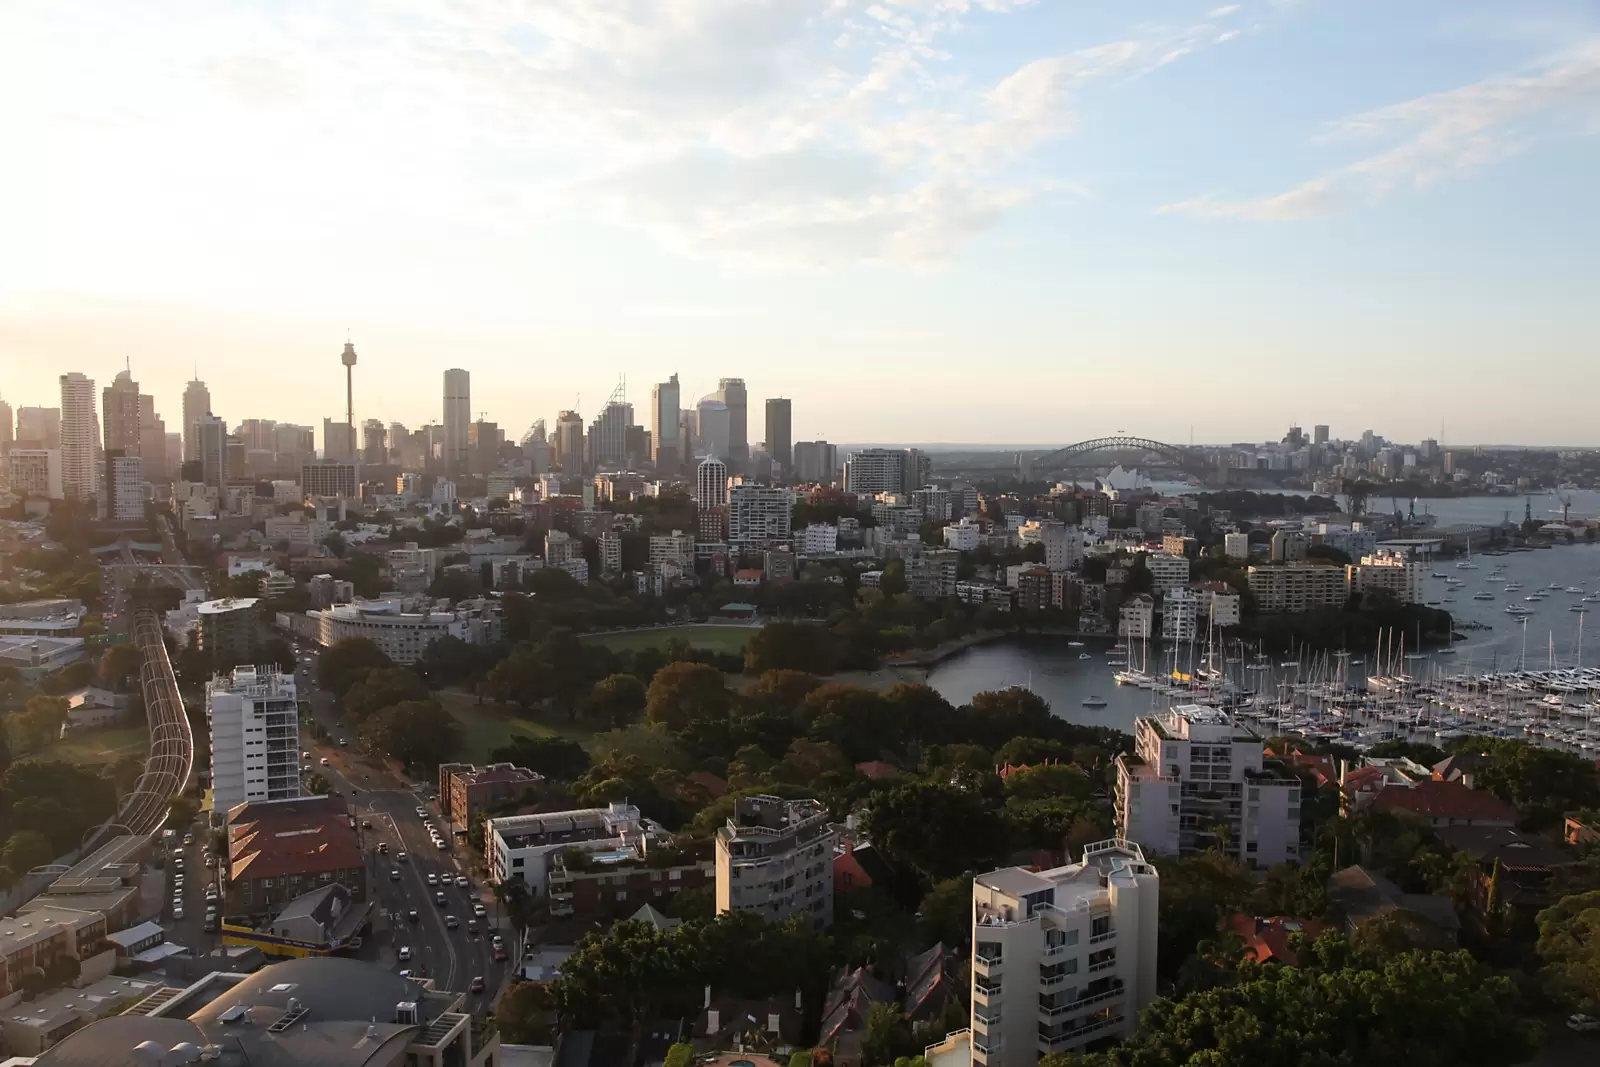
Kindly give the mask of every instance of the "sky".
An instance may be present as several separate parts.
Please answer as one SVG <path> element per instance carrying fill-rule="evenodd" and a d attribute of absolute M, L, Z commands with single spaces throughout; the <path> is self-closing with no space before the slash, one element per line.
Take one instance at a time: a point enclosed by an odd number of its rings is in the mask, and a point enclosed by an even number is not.
<path fill-rule="evenodd" d="M 792 397 L 796 440 L 1062 444 L 1118 431 L 1180 443 L 1276 439 L 1290 422 L 1450 443 L 1600 444 L 1600 256 L 1600 6 L 1589 0 L 1032 0 L 7 0 L 0 16 L 0 396 L 15 405 L 58 403 L 57 374 L 77 369 L 105 383 L 126 364 L 174 425 L 184 381 L 196 373 L 210 385 L 216 415 L 315 423 L 344 411 L 342 344 L 356 343 L 356 416 L 417 425 L 441 418 L 444 369 L 472 371 L 472 408 L 513 435 L 567 407 L 591 417 L 620 381 L 646 424 L 651 384 L 678 372 L 686 405 L 728 375 L 748 381 L 755 441 L 762 398 Z"/>

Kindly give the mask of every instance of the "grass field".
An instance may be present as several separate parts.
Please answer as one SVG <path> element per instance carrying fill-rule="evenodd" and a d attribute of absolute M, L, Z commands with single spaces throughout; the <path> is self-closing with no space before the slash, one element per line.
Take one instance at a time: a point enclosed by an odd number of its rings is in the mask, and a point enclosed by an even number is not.
<path fill-rule="evenodd" d="M 28 758 L 49 761 L 60 761 L 78 764 L 108 764 L 127 754 L 143 756 L 148 752 L 148 729 L 142 725 L 81 732 L 31 753 L 27 753 Z"/>
<path fill-rule="evenodd" d="M 679 638 L 688 642 L 689 646 L 719 653 L 742 652 L 758 628 L 745 626 L 690 625 L 584 636 L 582 640 L 602 645 L 616 652 L 633 651 L 651 647 L 662 647 L 670 638 Z"/>
<path fill-rule="evenodd" d="M 444 691 L 438 694 L 441 702 L 463 728 L 463 745 L 459 758 L 474 762 L 486 762 L 494 749 L 506 745 L 513 737 L 565 737 L 586 745 L 593 733 L 581 722 L 573 723 L 541 716 L 536 718 L 525 715 L 515 705 L 489 702 L 479 705 L 475 696 L 464 693 Z"/>

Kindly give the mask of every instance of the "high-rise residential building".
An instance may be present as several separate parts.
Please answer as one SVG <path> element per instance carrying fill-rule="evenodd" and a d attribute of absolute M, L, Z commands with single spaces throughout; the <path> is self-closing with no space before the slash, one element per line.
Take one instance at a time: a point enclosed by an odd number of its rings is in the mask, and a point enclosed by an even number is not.
<path fill-rule="evenodd" d="M 166 452 L 166 431 L 164 422 L 155 410 L 153 396 L 149 394 L 139 394 L 140 414 L 140 452 L 145 480 L 151 483 L 164 483 L 170 481 Z"/>
<path fill-rule="evenodd" d="M 748 431 L 748 398 L 745 383 L 742 378 L 720 378 L 716 397 L 726 405 L 728 412 L 728 424 L 729 430 L 727 455 L 723 457 L 729 462 L 731 469 L 742 471 L 750 455 Z"/>
<path fill-rule="evenodd" d="M 1424 590 L 1428 569 L 1422 562 L 1403 553 L 1384 550 L 1362 556 L 1357 564 L 1347 565 L 1345 569 L 1348 591 L 1354 593 L 1383 591 L 1402 604 L 1421 604 L 1425 598 Z"/>
<path fill-rule="evenodd" d="M 1044 1054 L 1080 1052 L 1092 1043 L 1132 1034 L 1141 1011 L 1156 997 L 1159 876 L 1136 843 L 1121 838 L 1086 845 L 1079 863 L 1046 870 L 1010 867 L 978 875 L 973 882 L 971 1026 L 929 1050 L 928 1062 L 943 1064 L 949 1051 L 974 1067 L 1033 1067 Z"/>
<path fill-rule="evenodd" d="M 105 450 L 105 485 L 108 515 L 113 522 L 136 522 L 144 519 L 144 507 L 147 496 L 141 455 L 126 455 L 120 447 Z"/>
<path fill-rule="evenodd" d="M 467 472 L 469 460 L 469 427 L 471 420 L 470 387 L 470 373 L 464 369 L 452 368 L 444 372 L 443 385 L 443 426 L 444 436 L 442 462 L 447 473 L 454 475 Z"/>
<path fill-rule="evenodd" d="M 765 404 L 765 443 L 766 451 L 774 461 L 782 465 L 785 474 L 789 474 L 793 459 L 792 440 L 792 404 L 788 398 L 768 398 Z"/>
<path fill-rule="evenodd" d="M 850 453 L 845 465 L 845 491 L 869 497 L 879 493 L 910 494 L 925 484 L 930 465 L 926 456 L 915 449 L 898 450 L 873 448 Z"/>
<path fill-rule="evenodd" d="M 107 452 L 113 449 L 121 450 L 125 456 L 141 456 L 140 396 L 138 384 L 132 380 L 130 371 L 125 369 L 114 377 L 113 383 L 102 391 L 103 443 Z"/>
<path fill-rule="evenodd" d="M 199 461 L 201 469 L 201 480 L 204 484 L 215 487 L 221 492 L 227 485 L 228 436 L 225 421 L 206 413 L 200 417 L 194 425 L 196 456 L 194 461 Z"/>
<path fill-rule="evenodd" d="M 1247 560 L 1250 556 L 1250 547 L 1248 534 L 1240 532 L 1229 532 L 1224 535 L 1224 552 L 1227 559 L 1234 560 Z"/>
<path fill-rule="evenodd" d="M 303 464 L 300 470 L 301 489 L 304 497 L 334 497 L 353 498 L 358 495 L 358 472 L 355 463 L 323 460 Z"/>
<path fill-rule="evenodd" d="M 696 407 L 696 448 L 699 455 L 713 457 L 728 461 L 730 450 L 730 417 L 728 405 L 713 393 L 701 399 Z"/>
<path fill-rule="evenodd" d="M 732 487 L 728 494 L 728 543 L 738 546 L 752 546 L 788 541 L 791 535 L 792 498 L 788 489 L 752 484 L 739 484 Z"/>
<path fill-rule="evenodd" d="M 1115 813 L 1117 829 L 1126 838 L 1136 834 L 1143 847 L 1159 854 L 1186 855 L 1214 849 L 1230 854 L 1245 866 L 1262 869 L 1299 859 L 1301 780 L 1265 758 L 1263 740 L 1239 726 L 1224 711 L 1201 705 L 1182 705 L 1135 721 L 1135 756 L 1118 756 Z"/>
<path fill-rule="evenodd" d="M 793 800 L 767 795 L 738 797 L 733 816 L 717 831 L 715 843 L 716 914 L 737 910 L 750 911 L 775 924 L 796 916 L 804 916 L 817 931 L 831 926 L 834 905 L 833 844 L 836 835 L 829 822 L 827 807 L 814 799 Z"/>
<path fill-rule="evenodd" d="M 1295 562 L 1289 563 L 1247 567 L 1247 585 L 1256 598 L 1261 613 L 1297 613 L 1345 605 L 1349 592 L 1347 575 L 1343 567 L 1316 563 Z"/>
<path fill-rule="evenodd" d="M 66 497 L 87 501 L 96 499 L 99 487 L 100 426 L 96 411 L 95 382 L 78 371 L 60 375 L 61 403 L 61 446 L 63 485 Z"/>
<path fill-rule="evenodd" d="M 555 433 L 555 460 L 561 467 L 563 474 L 584 474 L 585 441 L 582 417 L 576 411 L 566 410 L 558 415 Z"/>
<path fill-rule="evenodd" d="M 13 412 L 11 406 L 0 398 L 0 456 L 4 455 L 9 449 L 14 439 L 14 431 Z"/>
<path fill-rule="evenodd" d="M 61 410 L 57 408 L 26 406 L 18 409 L 17 418 L 16 442 L 21 446 L 46 450 L 61 449 Z"/>
<path fill-rule="evenodd" d="M 214 794 L 213 811 L 224 812 L 244 802 L 287 799 L 301 796 L 299 719 L 295 678 L 268 667 L 239 667 L 213 678 L 206 686 L 207 713 L 210 729 L 211 781 Z"/>
<path fill-rule="evenodd" d="M 612 576 L 622 573 L 622 537 L 614 530 L 604 530 L 596 538 L 599 551 L 599 558 L 602 576 Z"/>
<path fill-rule="evenodd" d="M 793 478 L 797 481 L 830 484 L 837 479 L 839 471 L 836 446 L 824 441 L 799 442 L 793 446 L 794 462 Z"/>
<path fill-rule="evenodd" d="M 696 506 L 703 509 L 727 506 L 728 500 L 728 466 L 716 457 L 708 457 L 699 464 L 696 474 Z"/>
<path fill-rule="evenodd" d="M 658 383 L 653 387 L 651 402 L 652 460 L 659 473 L 667 474 L 674 473 L 680 468 L 684 458 L 679 451 L 680 402 L 680 388 L 677 374 L 673 374 L 666 382 Z"/>
<path fill-rule="evenodd" d="M 197 379 L 187 383 L 183 396 L 182 410 L 183 420 L 184 462 L 201 461 L 198 427 L 200 420 L 211 414 L 211 400 L 208 388 L 204 382 Z"/>
<path fill-rule="evenodd" d="M 19 496 L 59 500 L 64 499 L 64 491 L 60 450 L 24 448 L 19 446 L 10 449 L 6 456 L 10 489 Z"/>
<path fill-rule="evenodd" d="M 634 414 L 632 405 L 623 401 L 613 400 L 606 405 L 591 426 L 589 437 L 589 443 L 594 469 L 612 469 L 628 466 L 627 430 L 633 425 Z"/>
<path fill-rule="evenodd" d="M 238 665 L 252 663 L 258 650 L 259 628 L 258 600 L 251 598 L 223 598 L 198 605 L 198 646 L 215 670 L 226 670 Z"/>

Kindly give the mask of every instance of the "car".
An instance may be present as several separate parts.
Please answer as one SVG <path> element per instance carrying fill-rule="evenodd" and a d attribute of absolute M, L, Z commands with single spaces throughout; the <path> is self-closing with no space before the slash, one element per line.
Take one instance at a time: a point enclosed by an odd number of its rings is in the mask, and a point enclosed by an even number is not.
<path fill-rule="evenodd" d="M 442 851 L 448 849 L 448 844 L 443 838 L 435 838 L 435 844 L 438 849 Z"/>
<path fill-rule="evenodd" d="M 388 855 L 388 842 L 379 842 L 377 846 L 377 852 L 381 855 Z"/>
<path fill-rule="evenodd" d="M 467 924 L 467 929 L 469 933 L 476 935 L 478 927 L 477 918 L 469 918 Z"/>
<path fill-rule="evenodd" d="M 208 868 L 214 868 L 216 865 L 216 858 L 214 854 L 207 854 L 205 858 L 205 866 Z"/>
<path fill-rule="evenodd" d="M 430 835 L 436 835 L 436 829 L 431 821 L 425 819 L 423 823 L 424 829 L 428 831 Z"/>
<path fill-rule="evenodd" d="M 398 862 L 407 862 L 408 856 L 406 852 L 402 851 L 397 854 L 396 858 Z"/>
<path fill-rule="evenodd" d="M 411 979 L 413 973 L 411 969 L 403 969 L 397 973 L 401 978 L 409 980 Z"/>
<path fill-rule="evenodd" d="M 503 936 L 499 933 L 493 934 L 492 941 L 493 945 L 498 948 L 503 946 L 504 942 Z"/>
<path fill-rule="evenodd" d="M 438 877 L 433 873 L 429 873 L 426 877 L 426 881 L 429 886 L 437 886 L 439 883 Z"/>
<path fill-rule="evenodd" d="M 312 758 L 309 751 L 302 751 L 301 756 L 303 760 L 309 762 Z"/>
<path fill-rule="evenodd" d="M 184 908 L 179 904 L 175 904 L 172 910 L 172 916 L 174 920 L 183 920 L 185 916 Z"/>
<path fill-rule="evenodd" d="M 183 857 L 179 856 L 174 858 L 173 864 L 176 871 L 181 872 L 184 870 L 184 862 Z"/>
<path fill-rule="evenodd" d="M 361 825 L 363 829 L 372 829 L 372 824 L 370 820 L 363 819 Z"/>
<path fill-rule="evenodd" d="M 408 946 L 400 946 L 397 951 L 397 959 L 402 962 L 410 961 L 412 957 L 411 950 Z"/>
<path fill-rule="evenodd" d="M 1565 1023 L 1568 1028 L 1577 1032 L 1592 1032 L 1600 1030 L 1600 1019 L 1584 1013 L 1576 1013 L 1569 1016 Z"/>
<path fill-rule="evenodd" d="M 183 845 L 185 848 L 193 846 L 193 834 L 186 833 L 182 840 Z"/>
<path fill-rule="evenodd" d="M 399 881 L 401 877 L 400 872 L 396 869 L 391 869 L 390 876 L 390 881 Z"/>
<path fill-rule="evenodd" d="M 213 915 L 207 915 L 203 923 L 203 931 L 211 934 L 217 930 L 217 918 Z"/>
<path fill-rule="evenodd" d="M 326 757 L 322 757 L 319 762 L 321 766 L 330 766 L 330 760 Z"/>
<path fill-rule="evenodd" d="M 419 922 L 419 914 L 417 910 L 412 909 L 407 911 L 407 918 L 409 922 L 414 923 Z"/>
<path fill-rule="evenodd" d="M 485 979 L 481 976 L 474 976 L 471 980 L 469 986 L 470 992 L 475 993 L 480 993 L 484 992 L 486 988 Z"/>
<path fill-rule="evenodd" d="M 507 960 L 507 953 L 503 946 L 494 948 L 493 959 L 497 962 L 503 962 Z"/>
<path fill-rule="evenodd" d="M 426 819 L 428 813 L 425 807 L 419 806 L 414 809 L 416 814 L 420 818 Z"/>
<path fill-rule="evenodd" d="M 459 921 L 455 915 L 447 915 L 445 921 L 447 928 L 454 929 L 459 927 Z"/>
<path fill-rule="evenodd" d="M 482 903 L 475 903 L 473 906 L 474 915 L 478 918 L 485 918 L 488 912 Z"/>
<path fill-rule="evenodd" d="M 337 742 L 340 747 L 346 747 L 346 739 L 341 737 Z"/>
<path fill-rule="evenodd" d="M 435 892 L 435 903 L 442 908 L 448 906 L 448 902 L 446 897 L 443 892 Z"/>
<path fill-rule="evenodd" d="M 205 896 L 208 901 L 213 901 L 219 898 L 219 890 L 215 883 L 208 883 L 205 890 Z"/>
<path fill-rule="evenodd" d="M 470 882 L 468 878 L 464 876 L 457 876 L 455 883 L 458 888 L 466 889 L 470 887 Z"/>

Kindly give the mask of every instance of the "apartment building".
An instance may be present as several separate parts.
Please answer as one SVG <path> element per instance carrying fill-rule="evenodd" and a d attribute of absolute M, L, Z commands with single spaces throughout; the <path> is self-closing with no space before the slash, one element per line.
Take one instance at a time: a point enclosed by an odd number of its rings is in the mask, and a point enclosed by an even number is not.
<path fill-rule="evenodd" d="M 1137 835 L 1143 846 L 1158 854 L 1185 855 L 1217 847 L 1247 866 L 1265 868 L 1284 860 L 1299 860 L 1301 781 L 1279 765 L 1265 761 L 1262 740 L 1239 728 L 1225 712 L 1202 705 L 1185 705 L 1135 720 L 1135 754 L 1117 758 L 1116 827 L 1125 838 Z"/>
<path fill-rule="evenodd" d="M 1425 601 L 1426 565 L 1402 553 L 1381 551 L 1360 557 L 1359 563 L 1346 566 L 1345 571 L 1349 592 L 1363 593 L 1376 590 L 1387 593 L 1403 604 L 1419 604 Z"/>
<path fill-rule="evenodd" d="M 205 653 L 214 667 L 226 668 L 251 661 L 256 654 L 259 638 L 258 600 L 254 598 L 224 598 L 200 603 L 197 607 L 199 649 Z"/>
<path fill-rule="evenodd" d="M 470 826 L 476 814 L 486 809 L 520 797 L 544 780 L 543 775 L 507 762 L 479 766 L 459 763 L 441 764 L 439 768 L 439 799 L 442 816 L 462 827 Z"/>
<path fill-rule="evenodd" d="M 836 552 L 838 548 L 838 527 L 829 523 L 810 523 L 800 532 L 799 541 L 800 551 L 806 555 L 816 555 Z"/>
<path fill-rule="evenodd" d="M 952 550 L 966 552 L 977 551 L 981 536 L 981 527 L 968 516 L 960 521 L 943 527 L 942 534 L 945 547 Z"/>
<path fill-rule="evenodd" d="M 326 648 L 350 637 L 365 637 L 372 641 L 396 664 L 414 664 L 435 640 L 445 636 L 453 636 L 470 644 L 492 644 L 500 638 L 501 622 L 498 605 L 488 600 L 464 601 L 453 611 L 409 610 L 407 601 L 392 598 L 337 604 L 308 613 L 316 622 L 318 643 Z"/>
<path fill-rule="evenodd" d="M 1118 623 L 1118 636 L 1138 640 L 1145 639 L 1153 636 L 1154 611 L 1154 600 L 1146 594 L 1137 594 L 1123 603 L 1120 609 Z"/>
<path fill-rule="evenodd" d="M 710 859 L 700 859 L 672 850 L 670 836 L 664 830 L 638 836 L 621 845 L 600 851 L 557 849 L 544 856 L 551 915 L 584 924 L 612 922 L 636 913 L 642 904 L 657 904 L 676 891 L 703 887 L 714 882 L 714 865 Z"/>
<path fill-rule="evenodd" d="M 927 551 L 905 560 L 905 577 L 908 594 L 925 599 L 941 599 L 954 596 L 958 565 L 958 553 L 948 549 Z"/>
<path fill-rule="evenodd" d="M 206 701 L 210 732 L 211 772 L 214 795 L 213 811 L 223 812 L 248 801 L 277 800 L 301 795 L 299 721 L 295 678 L 271 668 L 239 667 L 206 683 Z"/>
<path fill-rule="evenodd" d="M 973 882 L 974 918 L 970 1032 L 953 1035 L 927 1051 L 929 1064 L 945 1064 L 948 1047 L 967 1039 L 973 1067 L 1033 1067 L 1042 1055 L 1082 1051 L 1089 1043 L 1130 1035 L 1140 1013 L 1156 996 L 1159 875 L 1135 843 L 1115 838 L 1086 846 L 1080 862 L 1040 872 L 1016 866 L 979 875 Z"/>
<path fill-rule="evenodd" d="M 663 573 L 663 567 L 676 567 L 676 574 L 693 573 L 695 546 L 694 535 L 675 529 L 669 534 L 650 535 L 648 549 L 648 564 L 653 573 Z"/>
<path fill-rule="evenodd" d="M 1272 535 L 1270 546 L 1270 559 L 1274 562 L 1290 562 L 1305 561 L 1311 540 L 1303 532 L 1295 531 L 1279 530 Z"/>
<path fill-rule="evenodd" d="M 1197 631 L 1198 599 L 1185 587 L 1171 590 L 1163 597 L 1161 615 L 1161 636 L 1163 640 L 1177 642 L 1188 642 L 1196 638 Z"/>
<path fill-rule="evenodd" d="M 524 882 L 536 897 L 548 892 L 548 856 L 570 848 L 588 852 L 612 852 L 637 843 L 659 827 L 643 818 L 637 806 L 614 801 L 605 807 L 493 818 L 486 821 L 484 851 L 488 861 L 490 881 L 495 884 L 515 879 Z"/>
<path fill-rule="evenodd" d="M 356 901 L 368 898 L 368 869 L 358 832 L 344 800 L 336 796 L 310 796 L 239 804 L 226 812 L 227 862 L 224 869 L 223 914 L 226 918 L 260 918 L 306 893 L 334 884 L 342 885 Z"/>
<path fill-rule="evenodd" d="M 1247 574 L 1249 588 L 1256 598 L 1261 613 L 1296 613 L 1343 605 L 1348 595 L 1348 585 L 1345 569 L 1335 565 L 1322 565 L 1302 562 L 1255 566 L 1249 566 Z"/>
<path fill-rule="evenodd" d="M 737 484 L 730 489 L 728 495 L 728 542 L 735 545 L 759 545 L 790 540 L 791 531 L 792 496 L 789 490 L 779 487 L 750 484 Z"/>
<path fill-rule="evenodd" d="M 12 448 L 7 454 L 9 485 L 12 491 L 21 496 L 57 500 L 64 499 L 65 491 L 64 486 L 61 449 Z"/>
<path fill-rule="evenodd" d="M 734 814 L 716 835 L 716 913 L 749 909 L 776 923 L 800 914 L 808 915 L 817 930 L 829 928 L 833 915 L 833 845 L 836 834 L 828 822 L 826 808 L 816 800 L 790 800 L 768 795 L 738 797 Z"/>
<path fill-rule="evenodd" d="M 81 964 L 106 954 L 102 967 L 96 967 L 94 977 L 105 977 L 114 965 L 114 952 L 107 938 L 107 918 L 102 913 L 52 905 L 10 918 L 0 919 L 0 995 L 8 995 L 19 988 L 23 978 L 36 969 L 48 971 L 60 959 L 71 956 Z"/>
<path fill-rule="evenodd" d="M 1234 560 L 1247 560 L 1250 555 L 1250 546 L 1248 533 L 1232 532 L 1224 535 L 1224 552 L 1227 559 Z"/>
<path fill-rule="evenodd" d="M 1146 556 L 1145 562 L 1153 580 L 1153 589 L 1157 596 L 1164 597 L 1174 590 L 1188 586 L 1190 572 L 1190 561 L 1186 556 L 1157 553 Z"/>

